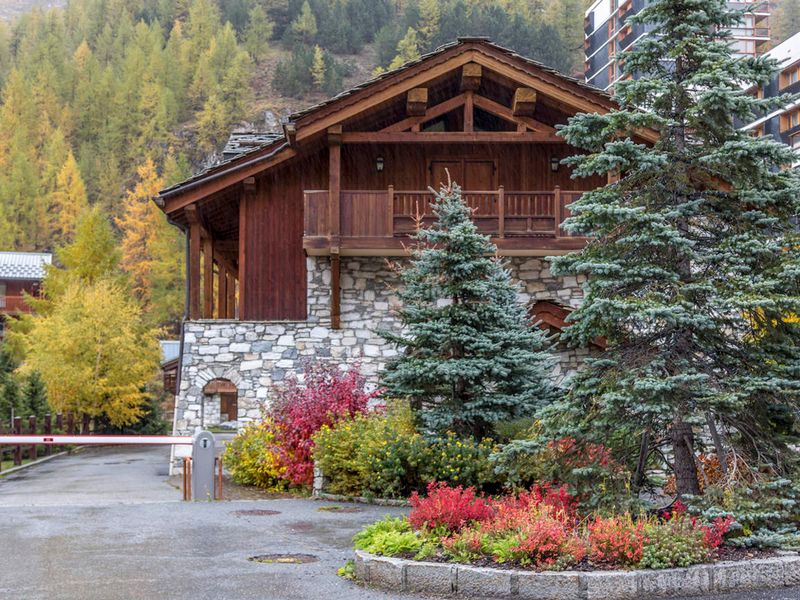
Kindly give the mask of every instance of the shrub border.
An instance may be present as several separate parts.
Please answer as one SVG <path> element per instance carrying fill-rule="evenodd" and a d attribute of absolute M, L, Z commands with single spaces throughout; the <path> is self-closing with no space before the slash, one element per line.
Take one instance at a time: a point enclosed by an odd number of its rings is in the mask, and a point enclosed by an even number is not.
<path fill-rule="evenodd" d="M 529 600 L 635 600 L 673 596 L 693 596 L 714 593 L 781 588 L 800 585 L 800 556 L 792 552 L 766 559 L 713 563 L 681 568 L 658 570 L 580 572 L 576 571 L 542 572 L 476 567 L 458 564 L 425 562 L 379 556 L 357 550 L 355 561 L 356 578 L 372 586 L 397 592 L 415 592 L 473 597 L 493 597 Z"/>

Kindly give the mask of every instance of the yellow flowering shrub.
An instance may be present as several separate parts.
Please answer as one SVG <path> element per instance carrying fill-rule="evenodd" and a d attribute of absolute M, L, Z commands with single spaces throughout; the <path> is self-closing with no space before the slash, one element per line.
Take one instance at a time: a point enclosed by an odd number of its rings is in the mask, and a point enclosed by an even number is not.
<path fill-rule="evenodd" d="M 268 421 L 246 425 L 231 441 L 227 446 L 223 458 L 224 463 L 236 483 L 257 486 L 272 491 L 283 491 L 286 487 L 286 481 L 281 478 L 283 469 L 277 459 L 274 449 L 274 438 L 273 429 Z"/>
<path fill-rule="evenodd" d="M 499 486 L 488 458 L 494 448 L 490 440 L 478 443 L 449 434 L 438 438 L 427 438 L 416 431 L 412 412 L 407 403 L 397 402 L 389 411 L 359 416 L 322 429 L 315 436 L 315 459 L 328 481 L 327 492 L 346 495 L 364 495 L 388 498 L 407 498 L 413 491 L 423 491 L 432 480 L 456 485 L 474 486 L 480 490 L 495 491 Z"/>

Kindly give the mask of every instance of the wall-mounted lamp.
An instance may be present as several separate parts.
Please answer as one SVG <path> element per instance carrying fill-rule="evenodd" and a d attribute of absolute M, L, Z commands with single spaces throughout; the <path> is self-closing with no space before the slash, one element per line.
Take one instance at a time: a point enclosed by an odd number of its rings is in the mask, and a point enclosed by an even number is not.
<path fill-rule="evenodd" d="M 558 172 L 560 165 L 561 159 L 557 157 L 551 157 L 550 162 L 550 168 L 552 172 Z"/>
<path fill-rule="evenodd" d="M 384 169 L 384 159 L 381 155 L 376 158 L 376 171 L 381 173 Z"/>

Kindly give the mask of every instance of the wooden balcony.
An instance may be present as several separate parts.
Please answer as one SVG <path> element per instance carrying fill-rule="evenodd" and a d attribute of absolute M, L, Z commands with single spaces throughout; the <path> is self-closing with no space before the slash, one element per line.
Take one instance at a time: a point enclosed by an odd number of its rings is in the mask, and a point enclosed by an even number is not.
<path fill-rule="evenodd" d="M 338 251 L 343 255 L 402 255 L 419 220 L 426 226 L 434 221 L 431 205 L 435 197 L 431 191 L 399 191 L 390 187 L 385 190 L 344 190 L 340 192 L 338 227 L 333 227 L 335 210 L 331 210 L 329 190 L 304 191 L 304 247 L 309 255 L 323 255 Z M 569 215 L 568 205 L 574 202 L 583 192 L 556 189 L 549 191 L 506 191 L 501 186 L 498 190 L 480 191 L 463 191 L 463 198 L 473 211 L 473 220 L 481 232 L 490 236 L 501 254 L 541 256 L 551 254 L 561 254 L 582 248 L 587 238 L 567 234 L 560 226 Z"/>
<path fill-rule="evenodd" d="M 5 314 L 9 314 L 28 313 L 32 311 L 26 303 L 24 297 L 20 295 L 10 296 L 0 296 L 0 313 Z"/>

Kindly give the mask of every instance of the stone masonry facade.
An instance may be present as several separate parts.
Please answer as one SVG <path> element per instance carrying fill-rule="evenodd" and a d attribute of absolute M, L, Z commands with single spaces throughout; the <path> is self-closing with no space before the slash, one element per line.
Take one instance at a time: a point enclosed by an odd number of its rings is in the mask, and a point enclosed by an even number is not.
<path fill-rule="evenodd" d="M 189 321 L 185 323 L 179 392 L 174 417 L 175 434 L 191 434 L 202 423 L 207 426 L 219 423 L 219 396 L 204 395 L 203 388 L 213 379 L 227 379 L 236 386 L 238 394 L 238 418 L 228 416 L 242 423 L 259 418 L 261 406 L 269 402 L 270 389 L 291 374 L 301 376 L 304 360 L 330 360 L 344 366 L 358 364 L 371 385 L 376 385 L 386 362 L 397 355 L 397 350 L 378 335 L 377 331 L 399 328 L 392 309 L 399 302 L 394 289 L 399 277 L 384 257 L 343 257 L 341 261 L 341 329 L 330 330 L 330 263 L 327 257 L 308 257 L 307 262 L 308 290 L 308 320 L 300 322 L 245 322 L 226 320 Z M 526 304 L 546 300 L 576 307 L 582 299 L 581 280 L 571 277 L 557 278 L 551 275 L 546 261 L 542 258 L 512 257 L 507 261 L 514 277 L 521 283 L 520 300 Z M 588 349 L 560 350 L 555 374 L 560 380 L 575 371 L 589 353 Z"/>

